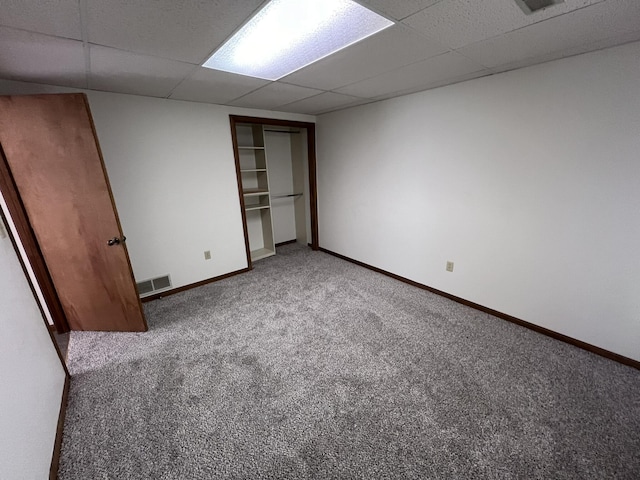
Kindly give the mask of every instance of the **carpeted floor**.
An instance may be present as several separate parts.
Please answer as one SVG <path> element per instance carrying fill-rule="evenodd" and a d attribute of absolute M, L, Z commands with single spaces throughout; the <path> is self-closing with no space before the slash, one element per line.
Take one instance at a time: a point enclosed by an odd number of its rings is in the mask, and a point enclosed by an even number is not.
<path fill-rule="evenodd" d="M 565 479 L 640 478 L 640 372 L 305 247 L 290 245 L 280 248 L 277 256 L 256 263 L 254 271 L 144 305 L 151 330 L 145 334 L 72 332 L 68 365 L 73 376 L 64 435 L 59 479 L 378 479 L 471 478 Z"/>

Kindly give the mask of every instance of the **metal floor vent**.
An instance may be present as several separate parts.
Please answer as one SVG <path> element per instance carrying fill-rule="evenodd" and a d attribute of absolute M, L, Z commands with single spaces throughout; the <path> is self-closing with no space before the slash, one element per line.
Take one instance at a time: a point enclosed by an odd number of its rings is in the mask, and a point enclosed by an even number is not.
<path fill-rule="evenodd" d="M 141 296 L 155 292 L 160 290 L 164 290 L 172 286 L 169 274 L 164 276 L 159 277 L 152 279 L 146 280 L 136 283 L 137 287 L 138 293 Z"/>
<path fill-rule="evenodd" d="M 564 0 L 515 0 L 519 7 L 523 10 L 525 14 L 531 14 L 536 12 L 553 6 L 564 2 Z"/>

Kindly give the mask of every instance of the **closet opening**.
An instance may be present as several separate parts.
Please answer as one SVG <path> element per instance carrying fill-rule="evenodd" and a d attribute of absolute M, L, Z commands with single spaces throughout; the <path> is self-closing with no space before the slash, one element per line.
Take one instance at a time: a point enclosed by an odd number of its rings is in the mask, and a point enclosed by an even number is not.
<path fill-rule="evenodd" d="M 316 175 L 315 136 L 315 124 L 311 123 L 231 115 L 230 120 L 245 238 L 248 266 L 252 269 L 252 262 L 276 254 L 279 246 L 295 242 L 309 246 L 316 251 L 319 247 L 318 240 Z"/>

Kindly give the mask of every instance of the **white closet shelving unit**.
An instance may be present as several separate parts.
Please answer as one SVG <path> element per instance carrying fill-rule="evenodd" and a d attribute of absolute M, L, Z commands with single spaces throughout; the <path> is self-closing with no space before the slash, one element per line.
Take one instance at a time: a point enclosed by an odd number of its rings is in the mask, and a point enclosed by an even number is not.
<path fill-rule="evenodd" d="M 251 256 L 251 260 L 255 261 L 275 254 L 275 249 L 267 164 L 267 158 L 264 139 L 263 126 L 258 124 L 236 124 L 236 131 L 242 188 Z"/>

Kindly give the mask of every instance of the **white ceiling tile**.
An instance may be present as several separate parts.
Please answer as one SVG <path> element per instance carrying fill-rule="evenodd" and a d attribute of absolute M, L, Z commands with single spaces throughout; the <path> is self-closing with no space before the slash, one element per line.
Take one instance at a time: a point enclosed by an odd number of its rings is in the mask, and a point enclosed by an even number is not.
<path fill-rule="evenodd" d="M 315 95 L 322 93 L 322 91 L 278 82 L 274 82 L 229 103 L 230 105 L 242 107 L 265 109 L 272 109 Z"/>
<path fill-rule="evenodd" d="M 171 94 L 170 98 L 175 99 L 218 104 L 225 104 L 230 101 L 268 84 L 270 82 L 266 80 L 199 67 L 196 72 L 182 82 Z"/>
<path fill-rule="evenodd" d="M 480 71 L 472 72 L 468 74 L 464 74 L 456 77 L 451 77 L 437 81 L 415 88 L 411 88 L 406 90 L 380 96 L 375 98 L 376 101 L 387 99 L 419 92 L 427 90 L 451 85 L 494 74 L 495 73 L 487 70 L 482 70 Z"/>
<path fill-rule="evenodd" d="M 462 48 L 458 51 L 488 67 L 497 68 L 515 63 L 519 66 L 539 63 L 538 58 L 545 58 L 555 52 L 560 52 L 584 45 L 593 44 L 614 36 L 629 35 L 640 30 L 640 0 L 611 0 L 520 29 L 516 31 Z"/>
<path fill-rule="evenodd" d="M 347 104 L 348 105 L 343 105 L 324 110 L 317 111 L 314 115 L 319 115 L 331 112 L 348 108 L 352 108 L 354 107 L 363 105 L 374 102 L 376 100 L 370 99 L 359 98 L 356 102 Z"/>
<path fill-rule="evenodd" d="M 500 65 L 491 69 L 493 73 L 498 73 L 517 69 L 562 58 L 568 57 L 612 47 L 632 42 L 636 42 L 640 41 L 640 29 L 638 31 L 609 38 L 595 42 L 586 44 L 582 44 L 566 49 L 559 50 L 548 54 L 532 57 L 526 59 Z"/>
<path fill-rule="evenodd" d="M 0 79 L 0 95 L 32 95 L 54 93 L 77 93 L 77 88 L 71 87 L 66 87 L 18 81 Z"/>
<path fill-rule="evenodd" d="M 288 83 L 325 90 L 331 90 L 363 80 L 399 67 L 444 53 L 448 49 L 401 25 L 396 25 L 296 72 L 282 79 Z"/>
<path fill-rule="evenodd" d="M 193 70 L 194 65 L 155 57 L 136 54 L 106 47 L 90 45 L 90 66 L 89 87 L 93 89 L 132 94 L 161 97 L 166 97 L 179 82 Z"/>
<path fill-rule="evenodd" d="M 387 17 L 405 20 L 395 26 L 305 68 L 276 83 L 196 67 L 267 0 L 191 0 L 0 0 L 0 78 L 78 88 L 92 88 L 197 101 L 260 108 L 321 112 L 378 99 L 401 95 L 496 72 L 509 70 L 632 41 L 640 40 L 640 0 L 566 0 L 558 6 L 527 15 L 511 0 L 357 0 Z M 85 33 L 91 45 L 82 48 L 80 10 L 86 23 Z M 368 97 L 351 103 L 337 93 L 353 97 Z"/>
<path fill-rule="evenodd" d="M 12 27 L 49 35 L 81 40 L 80 14 L 78 0 L 1 0 L 0 25 Z"/>
<path fill-rule="evenodd" d="M 22 81 L 83 88 L 87 86 L 83 45 L 80 41 L 42 35 L 24 31 L 0 27 L 0 78 L 13 79 Z"/>
<path fill-rule="evenodd" d="M 461 55 L 454 52 L 450 52 L 417 63 L 400 68 L 337 90 L 340 93 L 369 98 L 374 98 L 389 94 L 411 90 L 417 91 L 423 88 L 428 88 L 428 85 L 475 72 L 482 71 L 483 67 Z"/>
<path fill-rule="evenodd" d="M 244 0 L 240 2 L 229 0 L 193 0 L 189 1 L 159 0 L 150 1 L 146 0 L 87 0 L 87 26 L 89 42 L 134 52 L 148 54 L 190 63 L 200 64 L 246 20 L 264 0 Z"/>
<path fill-rule="evenodd" d="M 455 49 L 514 30 L 603 1 L 604 0 L 566 0 L 562 3 L 541 11 L 528 15 L 512 0 L 444 0 L 404 20 L 404 23 L 449 47 Z"/>
<path fill-rule="evenodd" d="M 393 0 L 362 0 L 358 2 L 370 8 L 373 10 L 397 20 L 400 20 L 436 3 L 441 0 L 405 0 L 401 1 Z"/>
<path fill-rule="evenodd" d="M 331 110 L 362 102 L 363 99 L 356 97 L 330 92 L 324 92 L 324 93 L 279 107 L 279 110 L 290 112 L 299 113 L 314 114 Z"/>

